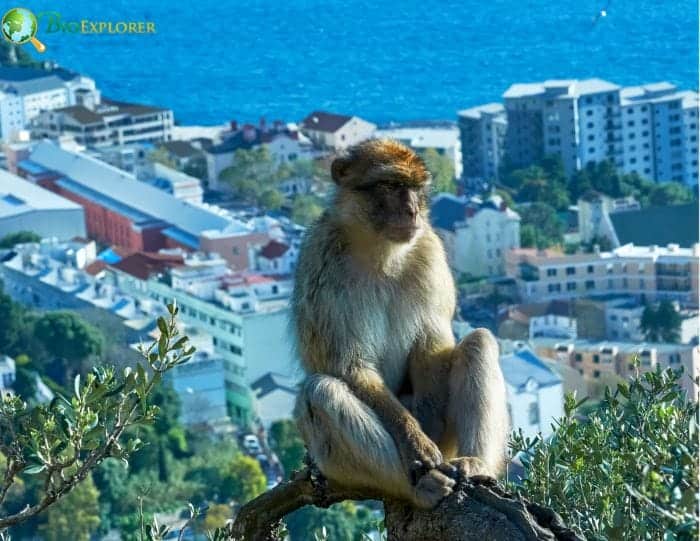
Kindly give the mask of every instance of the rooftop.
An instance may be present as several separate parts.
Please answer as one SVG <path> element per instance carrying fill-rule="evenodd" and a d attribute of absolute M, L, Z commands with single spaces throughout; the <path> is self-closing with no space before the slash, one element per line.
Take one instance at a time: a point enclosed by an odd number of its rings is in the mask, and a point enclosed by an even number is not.
<path fill-rule="evenodd" d="M 65 150 L 48 141 L 42 141 L 36 145 L 31 153 L 30 158 L 33 162 L 65 176 L 59 181 L 70 185 L 68 189 L 85 191 L 91 199 L 97 198 L 106 205 L 119 205 L 120 212 L 132 215 L 134 219 L 155 220 L 163 220 L 169 223 L 182 234 L 197 238 L 202 232 L 210 230 L 220 230 L 231 227 L 236 221 L 199 206 L 188 203 L 145 183 L 138 181 L 133 175 L 86 155 Z"/>
<path fill-rule="evenodd" d="M 352 119 L 352 116 L 342 115 L 321 111 L 314 111 L 307 116 L 301 123 L 301 127 L 309 130 L 320 131 L 330 133 L 334 133 Z"/>
<path fill-rule="evenodd" d="M 483 105 L 474 107 L 459 111 L 458 116 L 462 117 L 478 119 L 485 115 L 493 115 L 505 113 L 505 107 L 500 103 L 490 103 Z"/>
<path fill-rule="evenodd" d="M 560 384 L 562 380 L 560 376 L 551 369 L 528 348 L 523 348 L 501 356 L 500 359 L 500 364 L 506 383 L 513 387 L 519 392 L 527 390 L 528 385 L 531 381 L 537 384 L 538 387 L 545 387 Z"/>
<path fill-rule="evenodd" d="M 76 105 L 55 109 L 54 112 L 59 113 L 63 113 L 70 116 L 79 123 L 85 125 L 101 123 L 107 120 L 111 117 L 122 115 L 137 116 L 167 111 L 167 109 L 153 106 L 124 102 L 103 98 L 101 102 L 93 110 L 82 105 Z"/>
<path fill-rule="evenodd" d="M 379 138 L 387 138 L 401 141 L 413 148 L 450 148 L 456 146 L 459 136 L 459 132 L 457 126 L 452 126 L 444 127 L 440 126 L 432 127 L 429 126 L 425 127 L 399 127 L 382 129 L 375 131 L 375 136 Z"/>
<path fill-rule="evenodd" d="M 467 198 L 463 196 L 459 197 L 452 194 L 442 193 L 432 199 L 431 208 L 431 220 L 433 225 L 437 228 L 451 231 L 455 231 L 457 223 L 466 221 L 472 211 L 472 216 L 479 212 L 480 210 L 489 209 L 506 213 L 509 218 L 519 220 L 519 215 L 511 209 L 504 206 L 502 198 L 497 195 L 493 195 L 484 200 L 477 197 Z"/>
<path fill-rule="evenodd" d="M 700 241 L 700 231 L 698 221 L 699 208 L 698 201 L 686 204 L 658 207 L 652 207 L 609 214 L 620 244 L 624 245 L 630 243 L 639 246 L 647 246 L 652 245 L 665 246 L 674 242 L 684 248 L 689 248 Z M 659 224 L 661 227 L 648 227 L 648 224 Z"/>
<path fill-rule="evenodd" d="M 46 70 L 33 68 L 6 66 L 0 66 L 0 90 L 7 92 L 15 92 L 20 95 L 24 95 L 41 92 L 63 87 L 66 82 L 81 77 L 78 73 L 62 68 L 55 68 Z"/>
<path fill-rule="evenodd" d="M 17 215 L 37 210 L 77 210 L 81 208 L 79 205 L 4 170 L 0 170 L 0 218 Z"/>
<path fill-rule="evenodd" d="M 538 95 L 550 94 L 554 97 L 562 96 L 569 97 L 577 97 L 583 95 L 614 91 L 621 88 L 617 85 L 601 79 L 594 78 L 582 80 L 547 80 L 543 82 L 531 83 L 519 83 L 511 85 L 503 95 L 503 98 L 519 98 Z"/>
<path fill-rule="evenodd" d="M 582 339 L 569 340 L 558 338 L 535 338 L 532 341 L 536 347 L 556 348 L 558 346 L 573 345 L 574 350 L 583 351 L 598 351 L 604 348 L 615 348 L 619 351 L 625 353 L 638 353 L 644 350 L 656 350 L 664 353 L 683 351 L 697 347 L 692 344 L 659 343 L 641 342 L 609 341 L 601 341 Z"/>

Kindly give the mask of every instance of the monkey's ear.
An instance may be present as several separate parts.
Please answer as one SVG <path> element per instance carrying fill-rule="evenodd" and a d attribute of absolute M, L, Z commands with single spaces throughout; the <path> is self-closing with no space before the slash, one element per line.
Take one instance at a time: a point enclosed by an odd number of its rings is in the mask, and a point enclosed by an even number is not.
<path fill-rule="evenodd" d="M 334 159 L 331 165 L 331 175 L 335 183 L 339 185 L 345 184 L 349 178 L 350 166 L 353 162 L 349 156 L 339 156 Z"/>

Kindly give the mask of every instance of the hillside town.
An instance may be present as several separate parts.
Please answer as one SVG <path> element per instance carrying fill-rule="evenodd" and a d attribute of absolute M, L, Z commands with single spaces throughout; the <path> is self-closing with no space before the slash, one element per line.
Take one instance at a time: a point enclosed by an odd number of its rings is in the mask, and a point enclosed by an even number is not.
<path fill-rule="evenodd" d="M 34 311 L 74 311 L 113 340 L 114 361 L 126 366 L 136 358 L 139 343 L 159 335 L 155 322 L 173 299 L 180 308 L 180 324 L 198 350 L 194 358 L 168 375 L 180 404 L 180 421 L 188 428 L 215 436 L 236 435 L 267 465 L 265 471 L 272 486 L 281 478 L 276 457 L 268 450 L 267 433 L 275 422 L 290 419 L 301 374 L 289 332 L 290 299 L 297 257 L 304 233 L 334 192 L 328 171 L 333 156 L 354 144 L 374 137 L 400 140 L 423 156 L 434 178 L 430 220 L 445 247 L 458 290 L 458 309 L 452 326 L 457 339 L 478 327 L 487 327 L 498 337 L 513 429 L 529 437 L 548 436 L 563 413 L 565 392 L 600 399 L 605 386 L 659 367 L 684 368 L 683 388 L 694 395 L 699 391 L 692 380 L 700 374 L 698 335 L 700 240 L 698 232 L 698 93 L 661 81 L 626 87 L 598 79 L 515 83 L 493 104 L 468 104 L 449 121 L 377 125 L 357 111 L 310 111 L 304 119 L 267 119 L 261 110 L 256 121 L 232 119 L 219 126 L 181 126 L 173 110 L 107 98 L 92 78 L 58 66 L 45 68 L 0 67 L 0 280 L 3 294 Z M 0 349 L 0 393 L 13 393 L 19 361 Z M 35 373 L 44 400 L 51 396 L 48 374 Z"/>

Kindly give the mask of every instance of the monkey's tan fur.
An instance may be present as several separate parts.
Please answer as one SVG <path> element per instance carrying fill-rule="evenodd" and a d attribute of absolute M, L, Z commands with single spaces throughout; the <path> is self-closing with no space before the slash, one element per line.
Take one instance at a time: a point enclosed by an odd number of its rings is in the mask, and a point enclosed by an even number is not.
<path fill-rule="evenodd" d="M 450 325 L 455 309 L 455 288 L 441 243 L 427 220 L 429 175 L 422 161 L 408 148 L 394 141 L 376 140 L 358 144 L 332 163 L 332 175 L 338 187 L 334 202 L 306 235 L 299 259 L 293 302 L 293 318 L 299 355 L 307 375 L 298 397 L 295 416 L 305 442 L 322 472 L 330 479 L 352 486 L 364 486 L 384 491 L 387 495 L 409 499 L 421 507 L 431 507 L 452 491 L 454 465 L 466 473 L 498 475 L 504 463 L 507 428 L 506 391 L 498 360 L 498 347 L 489 330 L 477 329 L 456 346 Z"/>

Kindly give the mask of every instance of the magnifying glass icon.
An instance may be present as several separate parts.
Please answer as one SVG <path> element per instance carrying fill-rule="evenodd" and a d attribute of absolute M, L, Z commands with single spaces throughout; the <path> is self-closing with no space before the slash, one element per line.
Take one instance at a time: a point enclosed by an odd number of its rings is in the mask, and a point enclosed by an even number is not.
<path fill-rule="evenodd" d="M 30 41 L 39 53 L 45 52 L 46 46 L 39 40 L 35 37 L 38 29 L 38 24 L 36 16 L 30 10 L 18 7 L 8 10 L 4 15 L 1 22 L 1 31 L 4 38 L 11 43 L 17 45 L 21 45 Z"/>

